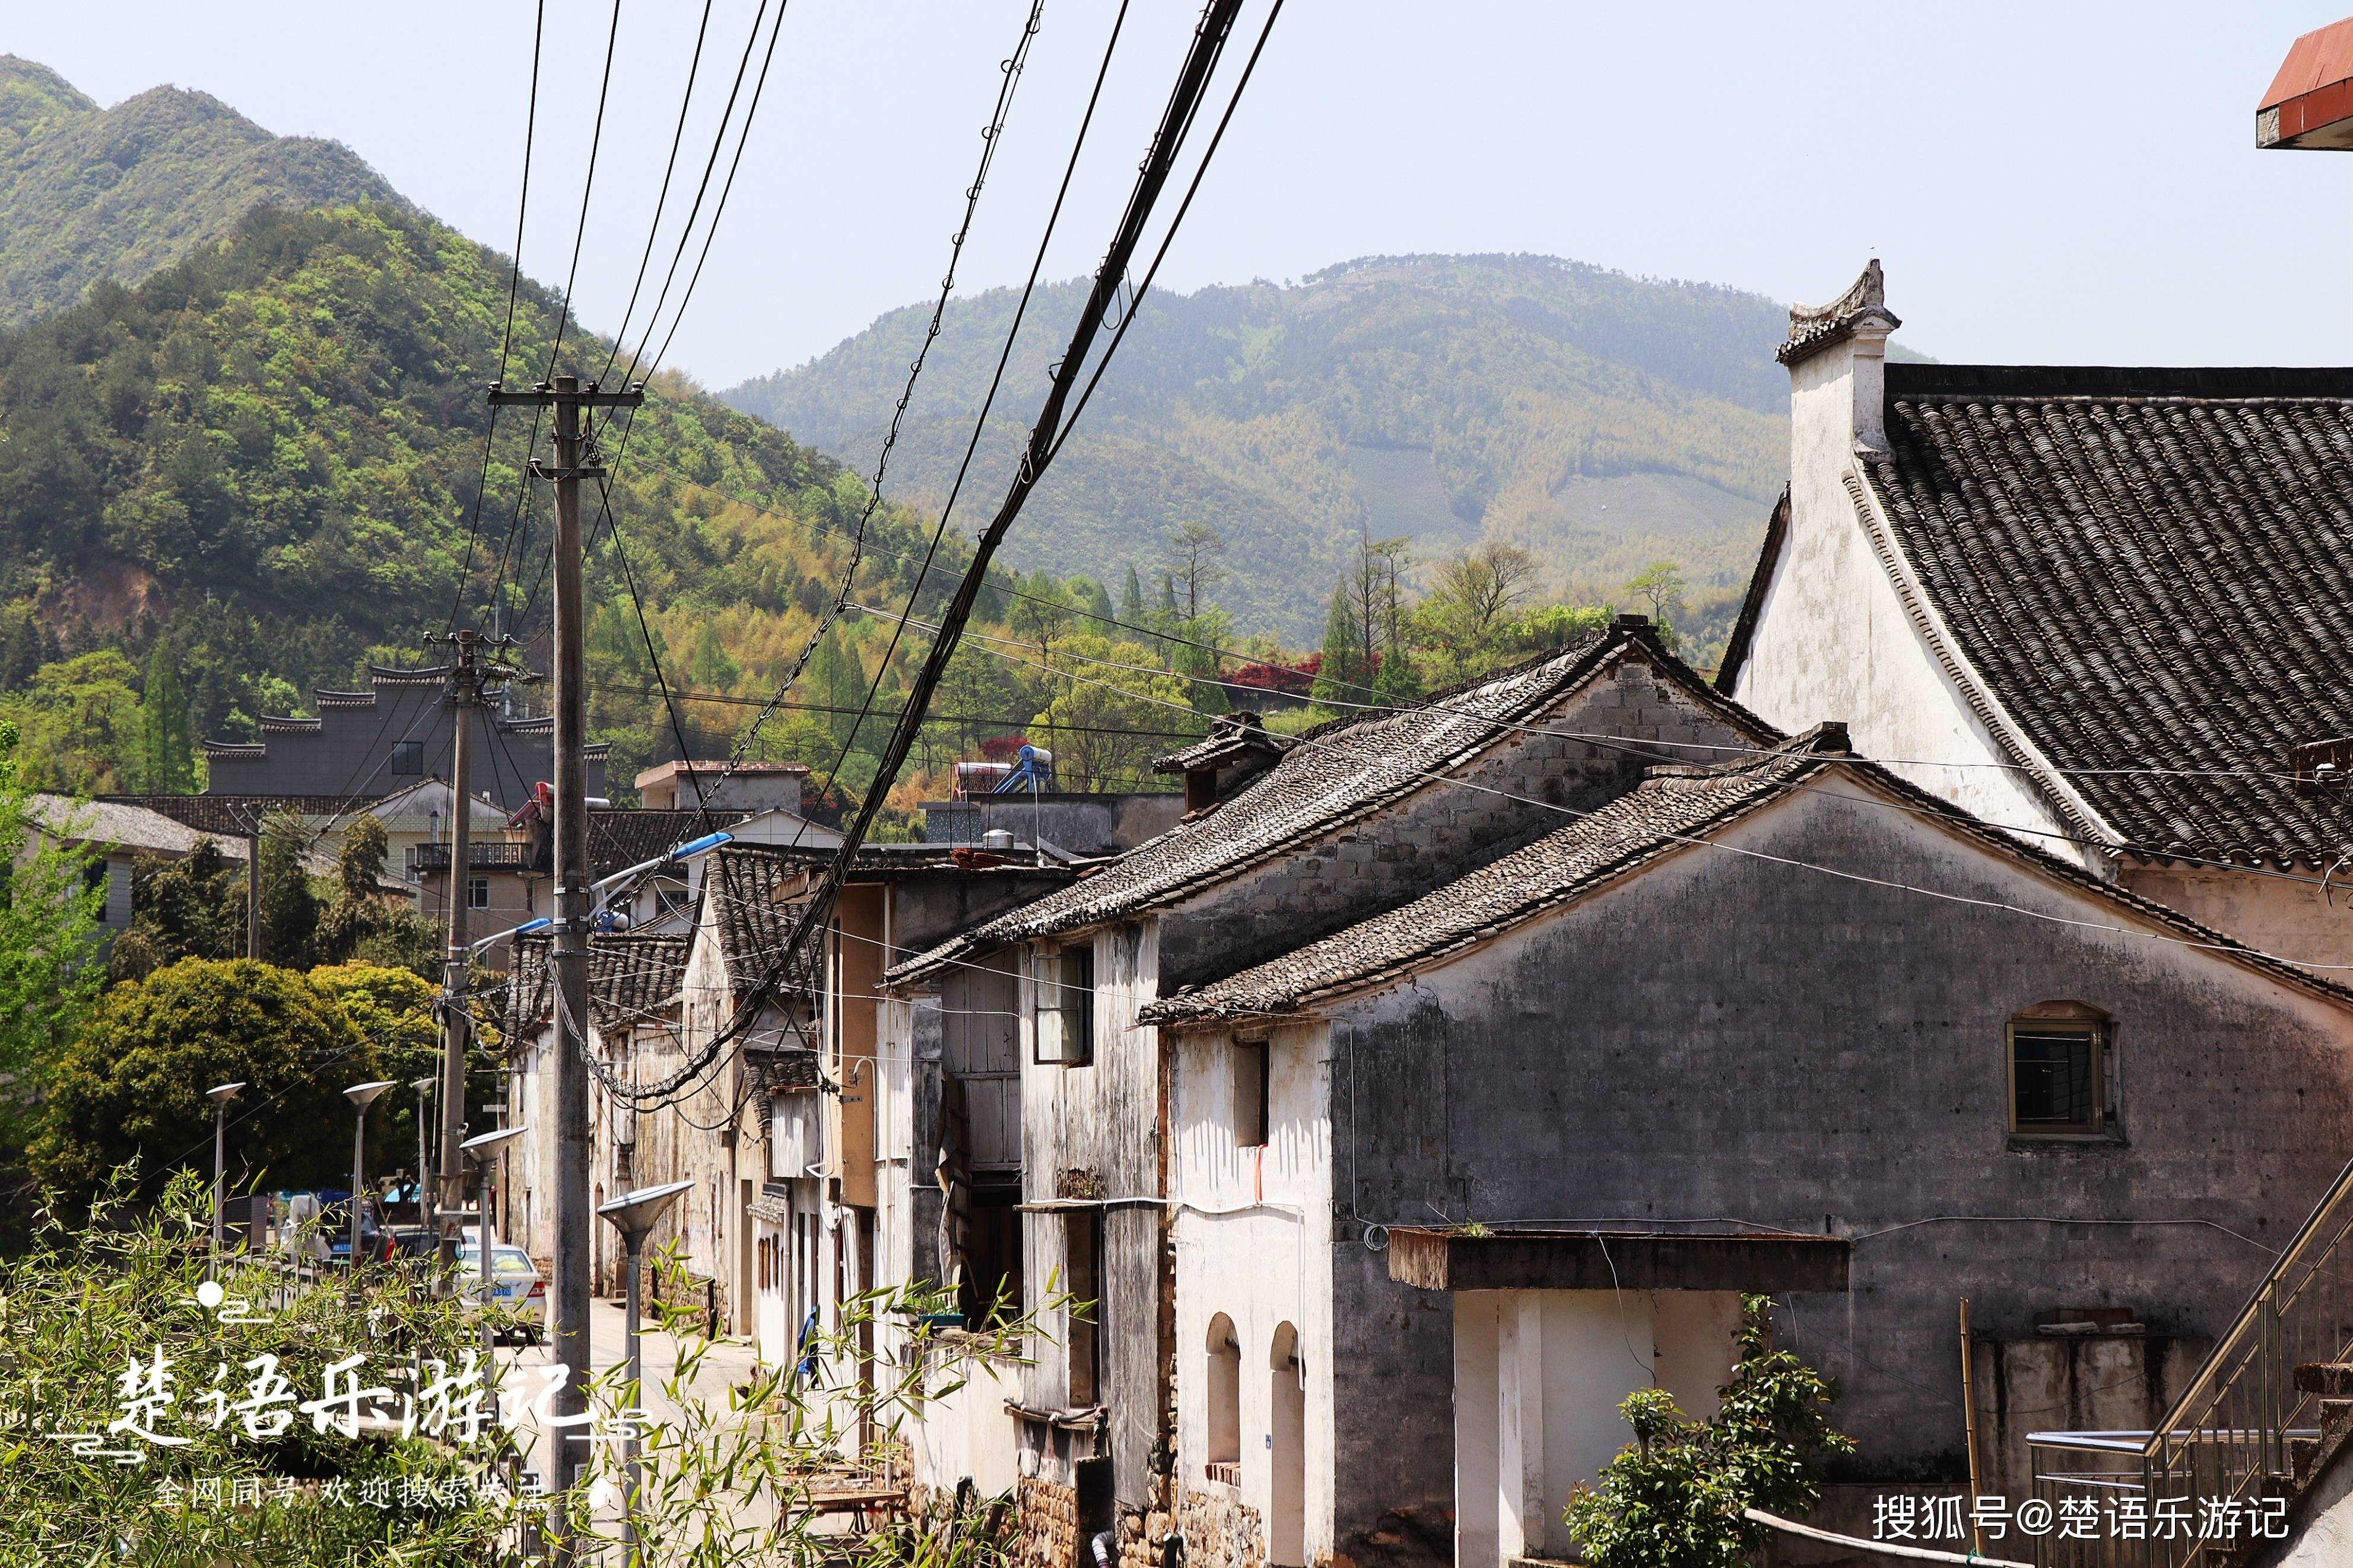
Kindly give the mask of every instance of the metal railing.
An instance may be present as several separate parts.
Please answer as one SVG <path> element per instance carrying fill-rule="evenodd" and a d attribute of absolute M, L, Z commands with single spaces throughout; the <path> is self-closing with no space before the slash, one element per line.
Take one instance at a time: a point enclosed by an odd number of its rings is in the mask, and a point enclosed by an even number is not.
<path fill-rule="evenodd" d="M 2338 1396 L 2320 1387 L 2299 1388 L 2298 1366 L 2345 1362 L 2353 1350 L 2353 1164 L 2346 1166 L 2221 1337 L 2209 1358 L 2153 1432 L 2045 1432 L 2028 1435 L 2035 1492 L 2050 1528 L 2033 1540 L 2039 1568 L 2216 1568 L 2283 1527 L 2286 1503 L 2302 1486 L 2328 1431 L 2321 1402 Z"/>

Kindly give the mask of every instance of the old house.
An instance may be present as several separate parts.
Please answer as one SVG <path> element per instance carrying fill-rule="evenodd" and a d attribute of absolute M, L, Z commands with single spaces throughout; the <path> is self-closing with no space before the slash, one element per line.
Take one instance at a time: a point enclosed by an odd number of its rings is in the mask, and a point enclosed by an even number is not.
<path fill-rule="evenodd" d="M 2219 1333 L 2263 1268 L 2259 1250 L 2215 1247 L 2216 1230 L 2260 1238 L 2325 1190 L 2344 1156 L 2353 1097 L 2353 993 L 2263 956 L 1986 824 L 1849 752 L 1843 731 L 1824 725 L 1777 749 L 1722 764 L 1660 766 L 1634 790 L 1421 897 L 1146 1006 L 1169 1063 L 1179 1521 L 1221 1561 L 1501 1561 L 1562 1554 L 1566 1495 L 1628 1439 L 1615 1403 L 1654 1381 L 1704 1415 L 1729 1365 L 1737 1290 L 1778 1293 L 1783 1340 L 1844 1380 L 1838 1419 L 1862 1449 L 1818 1521 L 1868 1531 L 1879 1489 L 1963 1490 L 1957 1299 L 1995 1340 L 2034 1342 L 2037 1325 L 2084 1302 L 2137 1316 L 2155 1339 Z M 1558 1254 L 1543 1269 L 1445 1283 L 1384 1256 L 1409 1226 L 1496 1236 Z M 1701 1237 L 1787 1253 L 1679 1276 L 1660 1247 Z M 1807 1276 L 1806 1237 L 1852 1249 L 1845 1289 Z M 2128 1375 L 2137 1405 L 2164 1402 L 2160 1343 Z"/>
<path fill-rule="evenodd" d="M 1894 327 L 1877 262 L 1832 306 L 1795 310 L 1781 357 L 1791 374 L 1791 468 L 1718 678 L 1725 690 L 1784 728 L 1843 717 L 1860 749 L 1935 795 L 2254 946 L 2318 966 L 2353 964 L 2353 921 L 2330 901 L 2327 878 L 2353 842 L 2353 794 L 2339 786 L 2353 758 L 2353 683 L 2344 679 L 2353 613 L 2353 371 L 1944 365 L 1890 362 L 1885 342 Z"/>
<path fill-rule="evenodd" d="M 1366 714 L 1283 741 L 1238 721 L 1170 761 L 1187 773 L 1187 816 L 1176 827 L 1052 895 L 963 933 L 892 972 L 914 1049 L 940 1051 L 946 1079 L 996 1076 L 1009 1054 L 1019 1083 L 1018 1126 L 988 1136 L 1018 1139 L 1018 1187 L 1020 1282 L 1058 1347 L 1019 1374 L 1015 1414 L 1026 1555 L 1060 1565 L 1077 1561 L 1082 1537 L 1119 1526 L 1126 1558 L 1141 1562 L 1176 1517 L 1191 1539 L 1240 1525 L 1191 1511 L 1231 1503 L 1189 1483 L 1176 1465 L 1171 1414 L 1200 1337 L 1187 1338 L 1177 1292 L 1179 1114 L 1168 1037 L 1141 1017 L 1144 1009 L 1419 896 L 1554 825 L 1556 809 L 1590 811 L 1625 793 L 1659 760 L 1711 758 L 1779 738 L 1666 652 L 1641 616 L 1629 616 L 1580 644 L 1398 714 Z M 1300 1279 L 1327 1244 L 1328 1214 L 1289 1193 L 1279 1160 L 1247 1179 L 1270 1209 L 1302 1208 L 1298 1220 L 1217 1219 L 1261 1243 L 1254 1266 L 1269 1280 Z M 1333 1369 L 1331 1326 L 1292 1314 L 1285 1353 L 1326 1380 Z M 1328 1525 L 1304 1538 L 1306 1552 L 1362 1553 L 1374 1521 L 1347 1515 L 1339 1542 Z M 1013 1270 L 976 1227 L 966 1270 L 987 1279 Z M 931 1037 L 927 1019 L 988 1022 L 964 1029 L 965 1061 L 949 1057 L 960 1036 Z M 1255 1341 L 1241 1352 L 1262 1368 L 1272 1350 Z"/>

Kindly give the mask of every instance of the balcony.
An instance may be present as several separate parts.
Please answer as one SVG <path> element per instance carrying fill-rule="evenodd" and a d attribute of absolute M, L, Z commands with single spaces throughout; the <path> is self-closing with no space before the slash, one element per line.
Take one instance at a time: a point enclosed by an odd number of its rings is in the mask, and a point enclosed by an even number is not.
<path fill-rule="evenodd" d="M 529 845 L 495 840 L 469 843 L 468 868 L 474 872 L 503 871 L 512 873 L 545 872 L 551 869 L 543 857 L 535 862 Z M 406 853 L 406 873 L 411 879 L 447 875 L 451 858 L 450 846 L 444 842 L 412 846 Z"/>

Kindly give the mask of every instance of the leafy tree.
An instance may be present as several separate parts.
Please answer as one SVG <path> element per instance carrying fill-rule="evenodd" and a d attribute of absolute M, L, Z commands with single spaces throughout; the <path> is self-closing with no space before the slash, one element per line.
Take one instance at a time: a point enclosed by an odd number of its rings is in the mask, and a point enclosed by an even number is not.
<path fill-rule="evenodd" d="M 1103 585 L 1083 575 L 1074 575 L 1067 580 L 1066 588 L 1076 607 L 1097 619 L 1090 624 L 1097 628 L 1114 617 L 1110 594 Z"/>
<path fill-rule="evenodd" d="M 25 1121 L 105 974 L 93 959 L 105 886 L 90 873 L 102 865 L 90 848 L 69 841 L 53 830 L 65 825 L 37 816 L 17 763 L 18 736 L 13 725 L 0 720 L 0 1149 L 22 1149 Z"/>
<path fill-rule="evenodd" d="M 1366 700 L 1373 676 L 1353 584 L 1345 579 L 1335 590 L 1327 617 L 1320 667 L 1310 696 L 1318 706 L 1331 711 L 1353 711 Z"/>
<path fill-rule="evenodd" d="M 1023 597 L 1013 601 L 1008 609 L 1008 622 L 1017 638 L 1036 645 L 1040 661 L 1049 658 L 1053 645 L 1074 623 L 1073 608 L 1078 607 L 1069 588 L 1041 570 L 1035 572 L 1022 586 Z"/>
<path fill-rule="evenodd" d="M 312 960 L 320 917 L 320 902 L 301 859 L 308 842 L 298 820 L 290 817 L 273 816 L 265 820 L 259 855 L 261 953 L 271 962 L 292 967 L 308 967 Z"/>
<path fill-rule="evenodd" d="M 405 900 L 387 895 L 380 888 L 389 844 L 382 824 L 371 814 L 363 814 L 347 826 L 338 856 L 336 886 L 332 900 L 316 922 L 315 953 L 322 964 L 343 964 L 357 961 L 388 968 L 406 970 L 428 981 L 438 981 L 444 932 Z"/>
<path fill-rule="evenodd" d="M 705 618 L 699 626 L 694 645 L 688 661 L 686 674 L 691 689 L 731 694 L 741 677 L 741 668 L 724 647 L 716 622 Z"/>
<path fill-rule="evenodd" d="M 835 710 L 816 715 L 828 740 L 828 755 L 821 759 L 807 759 L 814 765 L 828 765 L 846 748 L 858 727 L 856 717 L 867 695 L 867 674 L 838 625 L 828 628 L 811 656 L 805 683 L 812 702 Z"/>
<path fill-rule="evenodd" d="M 1125 584 L 1120 603 L 1120 617 L 1132 624 L 1139 620 L 1145 612 L 1141 585 L 1135 567 L 1131 561 L 1125 568 Z"/>
<path fill-rule="evenodd" d="M 1700 1423 L 1684 1418 L 1664 1389 L 1638 1390 L 1619 1405 L 1637 1440 L 1603 1468 L 1597 1485 L 1575 1489 L 1564 1518 L 1594 1568 L 1745 1568 L 1767 1536 L 1765 1529 L 1742 1518 L 1746 1508 L 1802 1516 L 1821 1498 L 1820 1459 L 1853 1453 L 1853 1443 L 1830 1425 L 1828 1407 L 1838 1398 L 1838 1384 L 1771 1344 L 1768 1300 L 1744 1297 L 1742 1323 L 1735 1337 L 1741 1355 L 1715 1418 Z"/>
<path fill-rule="evenodd" d="M 214 1115 L 204 1090 L 225 1081 L 245 1081 L 251 1102 L 280 1095 L 270 1115 L 247 1121 L 232 1146 L 247 1171 L 269 1170 L 273 1184 L 347 1184 L 348 1142 L 321 1132 L 351 1125 L 343 1086 L 380 1077 L 378 1047 L 362 1038 L 333 998 L 296 972 L 247 960 L 216 961 L 190 958 L 106 992 L 66 1052 L 54 1078 L 47 1127 L 31 1147 L 32 1168 L 44 1184 L 78 1203 L 99 1192 L 109 1173 L 140 1159 L 141 1187 L 156 1191 L 171 1168 L 210 1142 Z"/>
<path fill-rule="evenodd" d="M 0 707 L 21 728 L 21 764 L 32 783 L 78 795 L 119 791 L 137 765 L 141 733 L 136 668 L 119 652 L 110 647 L 42 666 L 28 688 L 11 695 Z"/>
<path fill-rule="evenodd" d="M 180 681 L 177 662 L 167 645 L 159 638 L 149 658 L 142 706 L 143 724 L 140 784 L 145 794 L 186 795 L 196 793 L 197 784 L 191 717 L 185 694 Z"/>
<path fill-rule="evenodd" d="M 1625 584 L 1624 592 L 1648 602 L 1652 621 L 1664 624 L 1669 608 L 1679 604 L 1683 597 L 1685 585 L 1680 565 L 1672 559 L 1655 560 Z"/>
<path fill-rule="evenodd" d="M 1166 738 L 1170 732 L 1205 734 L 1207 725 L 1187 722 L 1183 709 L 1193 698 L 1185 681 L 1173 675 L 1150 672 L 1150 651 L 1134 642 L 1112 640 L 1091 633 L 1077 633 L 1065 639 L 1056 651 L 1059 689 L 1033 722 L 1034 731 L 1051 737 L 1059 789 L 1090 791 L 1143 787 L 1151 757 L 1183 742 Z"/>
<path fill-rule="evenodd" d="M 1493 539 L 1443 563 L 1431 593 L 1417 611 L 1417 624 L 1440 668 L 1442 680 L 1449 683 L 1476 677 L 1499 662 L 1495 656 L 1512 609 L 1529 595 L 1537 568 L 1534 556 L 1525 548 Z"/>
<path fill-rule="evenodd" d="M 238 956 L 245 951 L 246 867 L 227 858 L 214 840 L 205 837 L 183 858 L 140 857 L 133 863 L 132 929 L 115 939 L 110 953 L 111 971 L 116 980 L 136 980 L 188 957 L 225 960 Z"/>

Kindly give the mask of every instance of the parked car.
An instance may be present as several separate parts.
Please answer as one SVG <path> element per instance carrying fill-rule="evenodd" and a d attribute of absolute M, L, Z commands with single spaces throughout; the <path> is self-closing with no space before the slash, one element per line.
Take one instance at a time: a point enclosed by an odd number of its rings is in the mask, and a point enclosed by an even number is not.
<path fill-rule="evenodd" d="M 495 1307 L 518 1313 L 526 1313 L 543 1304 L 546 1288 L 533 1262 L 522 1247 L 493 1243 L 491 1253 L 491 1302 Z M 470 1236 L 459 1247 L 458 1283 L 459 1299 L 470 1307 L 480 1305 L 482 1293 L 480 1245 Z M 527 1321 L 519 1324 L 509 1337 L 527 1345 L 540 1342 L 539 1325 Z"/>

